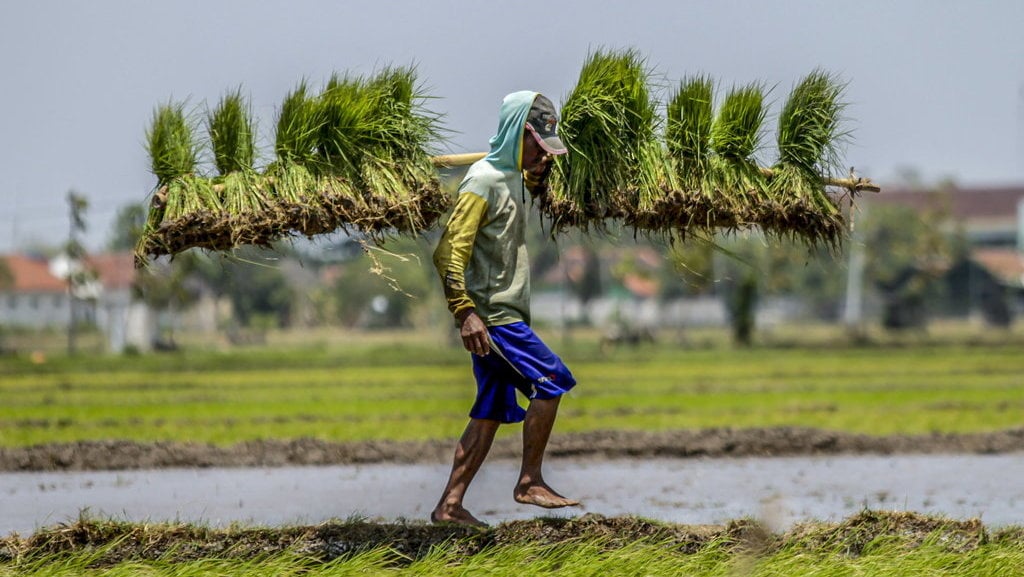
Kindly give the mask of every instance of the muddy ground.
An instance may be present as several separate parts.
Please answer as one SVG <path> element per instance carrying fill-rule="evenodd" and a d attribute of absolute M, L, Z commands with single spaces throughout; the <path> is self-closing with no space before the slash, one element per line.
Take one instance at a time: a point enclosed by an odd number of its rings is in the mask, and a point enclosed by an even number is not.
<path fill-rule="evenodd" d="M 1024 428 L 984 433 L 873 436 L 805 428 L 777 427 L 771 428 L 649 432 L 607 431 L 555 435 L 550 442 L 548 455 L 556 457 L 618 458 L 623 457 L 725 457 L 880 454 L 990 454 L 1024 451 Z M 89 441 L 18 448 L 0 448 L 0 471 L 67 471 L 210 467 L 267 467 L 301 465 L 332 465 L 374 463 L 436 463 L 450 460 L 453 448 L 452 440 L 416 442 L 377 441 L 359 442 L 331 442 L 307 438 L 287 441 L 268 440 L 252 441 L 224 447 L 206 444 L 173 442 Z M 519 438 L 511 437 L 497 440 L 489 458 L 516 458 L 521 450 Z"/>
<path fill-rule="evenodd" d="M 718 526 L 675 525 L 656 523 L 637 518 L 588 515 L 573 519 L 540 519 L 510 522 L 486 529 L 406 523 L 386 524 L 357 521 L 300 527 L 211 529 L 185 524 L 137 524 L 87 520 L 47 529 L 26 538 L 14 536 L 0 540 L 0 568 L 10 563 L 31 565 L 33 559 L 50 559 L 77 552 L 91 552 L 91 567 L 109 566 L 127 561 L 158 560 L 166 563 L 215 558 L 247 559 L 290 552 L 314 561 L 324 561 L 382 547 L 391 549 L 395 565 L 405 565 L 430 553 L 432 547 L 443 546 L 460 558 L 505 545 L 532 543 L 560 544 L 599 538 L 609 550 L 647 538 L 681 554 L 694 553 L 706 546 L 724 546 L 728 552 L 766 555 L 794 545 L 811 550 L 832 550 L 848 556 L 859 556 L 868 544 L 883 536 L 898 539 L 907 547 L 916 547 L 929 540 L 950 554 L 969 552 L 990 541 L 1020 542 L 1022 536 L 1018 528 L 990 533 L 978 520 L 953 521 L 906 513 L 865 511 L 837 524 L 813 523 L 796 527 L 783 534 L 774 533 L 752 520 L 741 520 Z"/>

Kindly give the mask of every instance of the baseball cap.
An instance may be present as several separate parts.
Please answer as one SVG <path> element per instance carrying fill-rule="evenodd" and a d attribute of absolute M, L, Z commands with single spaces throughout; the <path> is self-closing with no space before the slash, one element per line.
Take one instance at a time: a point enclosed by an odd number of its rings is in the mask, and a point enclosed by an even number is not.
<path fill-rule="evenodd" d="M 539 145 L 548 153 L 554 155 L 566 154 L 567 149 L 557 134 L 558 117 L 553 103 L 545 96 L 538 94 L 535 98 L 527 117 L 526 129 L 533 134 Z"/>

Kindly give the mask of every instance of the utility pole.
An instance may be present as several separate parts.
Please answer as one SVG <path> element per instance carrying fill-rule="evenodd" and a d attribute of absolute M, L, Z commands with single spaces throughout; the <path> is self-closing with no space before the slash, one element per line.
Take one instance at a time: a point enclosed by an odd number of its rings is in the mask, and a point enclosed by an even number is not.
<path fill-rule="evenodd" d="M 844 323 L 851 334 L 860 335 L 863 329 L 863 289 L 865 262 L 866 258 L 863 234 L 858 230 L 854 230 L 848 244 L 849 255 L 844 312 L 843 317 Z M 862 220 L 866 216 L 867 208 L 863 206 L 860 216 Z"/>
<path fill-rule="evenodd" d="M 79 237 L 86 229 L 84 214 L 88 206 L 87 200 L 73 190 L 68 190 L 67 199 L 69 207 L 69 236 L 66 251 L 68 261 L 67 280 L 69 301 L 68 350 L 69 356 L 76 354 L 77 303 L 76 292 L 83 279 L 82 259 L 84 258 L 84 250 Z"/>

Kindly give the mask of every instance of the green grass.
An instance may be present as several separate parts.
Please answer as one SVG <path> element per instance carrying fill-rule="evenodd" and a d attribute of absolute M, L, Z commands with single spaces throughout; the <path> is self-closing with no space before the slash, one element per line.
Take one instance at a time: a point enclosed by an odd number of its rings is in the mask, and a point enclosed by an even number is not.
<path fill-rule="evenodd" d="M 344 522 L 308 528 L 210 530 L 190 525 L 153 525 L 88 522 L 46 529 L 25 541 L 15 538 L 0 542 L 0 576 L 19 575 L 35 577 L 149 575 L 157 576 L 370 575 L 418 576 L 422 575 L 559 576 L 623 575 L 750 576 L 994 576 L 1019 575 L 1024 565 L 1024 541 L 1019 527 L 990 532 L 974 521 L 958 522 L 909 514 L 866 511 L 838 524 L 809 523 L 781 535 L 770 533 L 755 522 L 740 520 L 721 527 L 693 527 L 657 524 L 634 518 L 523 521 L 506 523 L 481 532 L 454 528 Z"/>
<path fill-rule="evenodd" d="M 928 576 L 1001 577 L 1018 574 L 1024 564 L 1024 551 L 1018 545 L 985 547 L 966 554 L 950 553 L 925 546 L 910 552 L 900 551 L 898 546 L 879 546 L 871 554 L 853 558 L 834 553 L 808 553 L 792 550 L 763 558 L 724 554 L 713 549 L 685 557 L 656 544 L 641 540 L 622 548 L 603 552 L 601 541 L 579 542 L 563 545 L 522 545 L 501 547 L 467 559 L 442 550 L 406 566 L 395 566 L 391 560 L 394 556 L 385 549 L 362 553 L 354 557 L 318 564 L 296 554 L 243 560 L 206 559 L 179 563 L 156 561 L 129 561 L 105 568 L 89 568 L 89 555 L 40 564 L 17 570 L 0 567 L 2 576 L 60 577 L 86 575 L 113 577 L 135 575 L 189 577 L 212 576 L 226 577 L 285 576 L 314 574 L 320 576 L 389 575 L 400 576 L 485 575 L 496 577 L 528 575 L 539 577 L 675 575 L 686 576 L 849 576 Z"/>
<path fill-rule="evenodd" d="M 57 358 L 38 366 L 20 358 L 0 360 L 0 446 L 25 446 L 43 443 L 106 439 L 196 441 L 229 444 L 246 440 L 313 437 L 337 441 L 378 439 L 415 440 L 454 438 L 461 432 L 476 389 L 465 352 L 456 349 L 410 344 L 393 346 L 369 344 L 338 347 L 294 348 L 275 347 L 232 353 L 194 352 L 136 357 Z M 606 356 L 585 345 L 559 347 L 580 384 L 563 402 L 557 431 L 698 429 L 712 427 L 804 426 L 871 434 L 989 431 L 1024 426 L 1024 358 L 1017 344 L 984 346 L 939 345 L 904 348 L 686 350 L 664 345 L 651 349 L 613 351 Z M 501 434 L 517 434 L 517 427 L 506 427 Z"/>

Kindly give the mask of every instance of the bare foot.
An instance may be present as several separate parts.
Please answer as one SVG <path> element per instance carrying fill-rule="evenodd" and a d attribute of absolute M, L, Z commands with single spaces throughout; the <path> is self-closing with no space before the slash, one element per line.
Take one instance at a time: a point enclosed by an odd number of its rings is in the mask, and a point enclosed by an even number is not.
<path fill-rule="evenodd" d="M 540 507 L 552 509 L 565 507 L 580 506 L 580 501 L 569 499 L 561 495 L 542 482 L 530 485 L 521 485 L 516 488 L 514 492 L 514 499 L 519 503 L 535 505 Z"/>
<path fill-rule="evenodd" d="M 456 507 L 444 507 L 440 506 L 431 512 L 430 519 L 433 524 L 455 524 L 479 527 L 487 527 L 488 525 L 476 518 L 464 508 L 460 506 Z"/>

